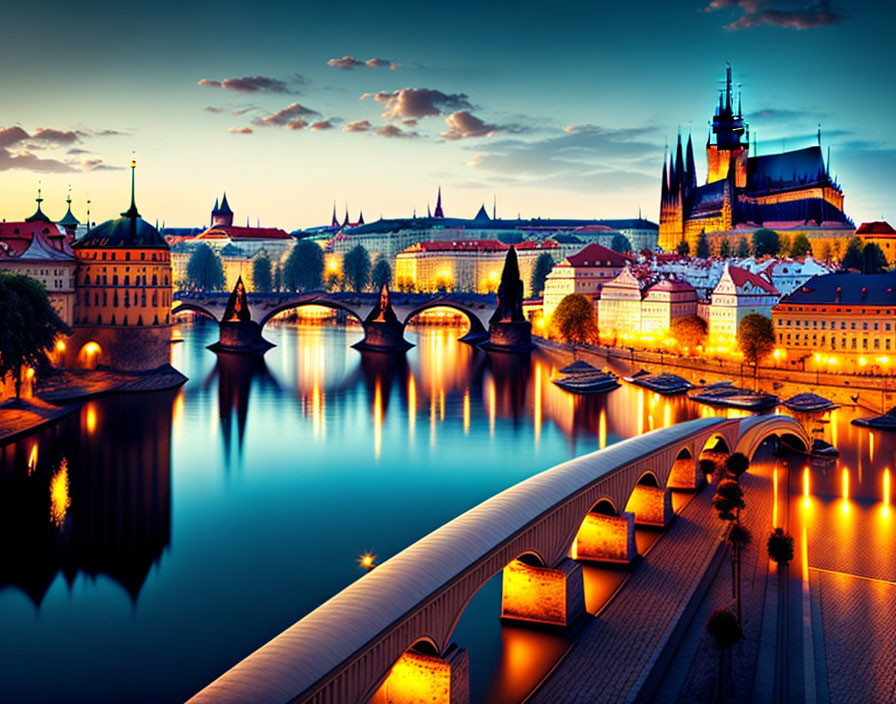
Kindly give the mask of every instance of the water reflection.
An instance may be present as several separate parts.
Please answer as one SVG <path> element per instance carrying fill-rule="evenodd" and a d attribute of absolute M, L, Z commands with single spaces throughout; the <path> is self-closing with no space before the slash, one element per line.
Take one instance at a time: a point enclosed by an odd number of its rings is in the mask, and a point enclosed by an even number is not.
<path fill-rule="evenodd" d="M 99 421 L 96 409 L 85 407 L 81 413 L 33 437 L 0 448 L 0 535 L 5 536 L 0 545 L 0 589 L 11 586 L 22 590 L 37 607 L 60 571 L 71 588 L 79 572 L 94 578 L 102 572 L 122 586 L 135 603 L 151 566 L 160 558 L 170 539 L 171 504 L 170 473 L 171 426 L 173 394 L 147 394 L 138 405 L 117 397 L 103 400 L 103 443 L 91 440 L 91 429 Z"/>

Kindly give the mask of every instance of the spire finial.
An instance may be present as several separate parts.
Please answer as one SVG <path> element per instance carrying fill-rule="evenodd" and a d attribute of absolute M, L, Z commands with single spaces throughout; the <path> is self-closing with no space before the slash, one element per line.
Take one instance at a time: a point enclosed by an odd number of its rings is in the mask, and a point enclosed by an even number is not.
<path fill-rule="evenodd" d="M 67 198 L 66 201 L 70 210 L 71 201 L 72 203 L 71 194 L 71 186 L 69 183 L 68 188 Z"/>
<path fill-rule="evenodd" d="M 122 216 L 134 219 L 139 218 L 139 213 L 135 201 L 135 177 L 136 161 L 133 157 L 130 164 L 132 174 L 131 183 L 131 202 L 130 207 L 126 212 L 122 213 Z"/>
<path fill-rule="evenodd" d="M 37 204 L 38 202 L 38 206 L 40 209 L 40 204 L 43 200 L 43 199 L 41 195 L 42 188 L 41 187 L 41 182 L 39 179 L 38 184 L 38 194 L 36 200 Z"/>

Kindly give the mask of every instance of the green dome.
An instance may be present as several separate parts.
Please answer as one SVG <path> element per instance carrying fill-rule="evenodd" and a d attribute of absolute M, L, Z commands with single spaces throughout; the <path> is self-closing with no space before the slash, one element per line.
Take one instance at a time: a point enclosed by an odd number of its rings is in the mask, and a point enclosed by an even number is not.
<path fill-rule="evenodd" d="M 99 247 L 137 247 L 160 248 L 169 249 L 168 244 L 156 228 L 139 217 L 122 217 L 104 222 L 93 228 L 74 244 L 74 248 Z"/>

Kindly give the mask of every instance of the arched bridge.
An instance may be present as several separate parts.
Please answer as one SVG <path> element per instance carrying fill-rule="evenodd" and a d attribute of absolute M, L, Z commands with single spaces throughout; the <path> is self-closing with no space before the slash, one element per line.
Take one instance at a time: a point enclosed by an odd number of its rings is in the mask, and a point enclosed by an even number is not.
<path fill-rule="evenodd" d="M 381 686 L 399 688 L 430 682 L 441 688 L 439 701 L 464 702 L 468 663 L 465 650 L 451 644 L 451 634 L 470 599 L 490 578 L 503 571 L 502 618 L 565 627 L 584 611 L 581 566 L 574 560 L 632 560 L 635 522 L 663 526 L 671 517 L 669 488 L 699 488 L 698 459 L 705 453 L 717 458 L 732 451 L 744 451 L 749 457 L 766 438 L 787 436 L 788 445 L 809 446 L 809 439 L 799 423 L 786 416 L 757 416 L 741 419 L 702 418 L 648 433 L 556 466 L 507 489 L 429 534 L 343 590 L 198 693 L 190 702 L 282 704 L 296 702 L 367 704 Z"/>

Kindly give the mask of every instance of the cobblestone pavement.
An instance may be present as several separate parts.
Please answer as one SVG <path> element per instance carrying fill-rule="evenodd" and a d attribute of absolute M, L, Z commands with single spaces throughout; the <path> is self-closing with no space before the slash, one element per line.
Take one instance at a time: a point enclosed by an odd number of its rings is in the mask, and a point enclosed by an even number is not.
<path fill-rule="evenodd" d="M 575 646 L 530 701 L 536 704 L 614 702 L 626 701 L 673 622 L 676 613 L 705 567 L 707 559 L 722 536 L 723 528 L 711 505 L 712 487 L 706 487 L 684 509 L 657 545 L 641 562 L 616 598 L 596 617 L 590 619 L 577 635 Z"/>
<path fill-rule="evenodd" d="M 759 655 L 760 634 L 766 590 L 766 580 L 769 564 L 765 542 L 771 530 L 773 497 L 771 477 L 775 458 L 763 462 L 755 461 L 749 473 L 741 477 L 747 507 L 741 514 L 741 522 L 752 533 L 752 542 L 742 555 L 741 581 L 744 640 L 733 649 L 733 677 L 726 680 L 725 702 L 747 703 L 751 701 L 754 675 Z M 699 639 L 696 651 L 677 699 L 681 703 L 716 701 L 718 650 L 703 626 L 706 618 L 713 608 L 728 607 L 735 611 L 736 603 L 731 590 L 732 580 L 730 558 L 726 553 L 726 558 L 714 580 L 707 596 L 705 606 L 694 620 L 700 619 L 697 631 Z M 676 660 L 670 669 L 682 666 Z"/>
<path fill-rule="evenodd" d="M 819 602 L 823 625 L 828 684 L 831 704 L 861 704 L 890 703 L 896 701 L 896 627 L 893 622 L 896 611 L 896 584 L 837 573 L 826 572 L 810 568 L 812 599 Z"/>

